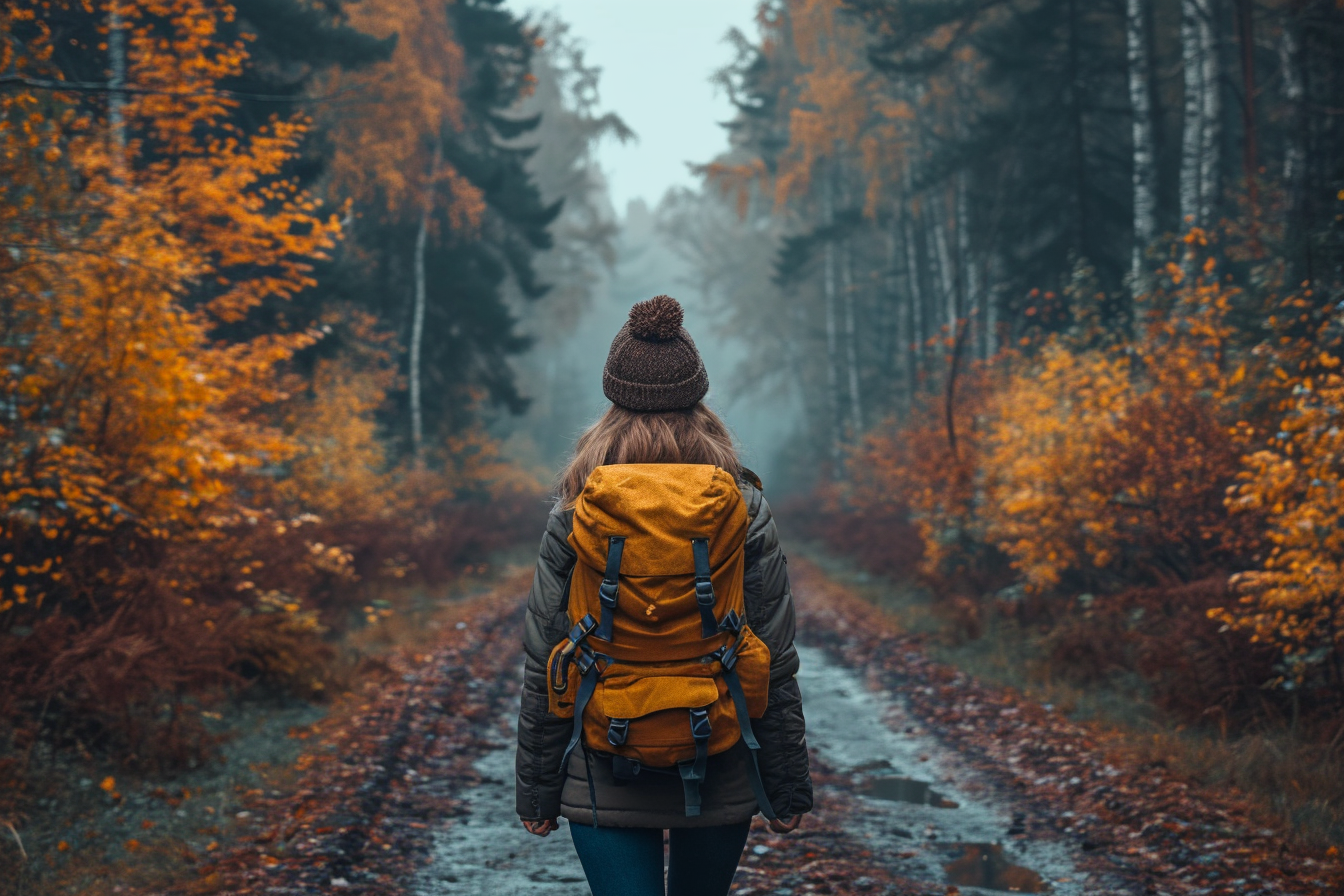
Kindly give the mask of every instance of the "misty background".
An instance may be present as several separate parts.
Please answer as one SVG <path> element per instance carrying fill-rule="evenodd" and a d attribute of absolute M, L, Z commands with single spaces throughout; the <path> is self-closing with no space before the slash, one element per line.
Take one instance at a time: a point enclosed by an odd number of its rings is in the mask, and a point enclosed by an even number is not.
<path fill-rule="evenodd" d="M 750 32 L 756 11 L 754 0 L 698 0 L 674 4 L 637 4 L 595 0 L 575 0 L 553 5 L 512 4 L 516 11 L 540 23 L 548 41 L 537 68 L 541 83 L 535 99 L 523 105 L 526 113 L 544 112 L 538 130 L 524 142 L 540 147 L 527 165 L 546 198 L 567 200 L 557 226 L 558 246 L 537 262 L 553 291 L 540 302 L 515 302 L 521 331 L 534 341 L 533 349 L 516 357 L 522 391 L 532 401 L 522 417 L 500 417 L 495 424 L 511 456 L 530 466 L 557 469 L 579 435 L 609 404 L 601 392 L 601 371 L 611 341 L 634 303 L 661 294 L 673 295 L 686 309 L 686 324 L 704 358 L 711 385 L 706 401 L 725 419 L 742 446 L 744 462 L 777 494 L 791 486 L 781 459 L 799 422 L 796 399 L 787 380 L 765 381 L 745 374 L 744 334 L 734 330 L 726 317 L 726 291 L 770 280 L 770 261 L 736 270 L 706 271 L 696 226 L 716 217 L 718 225 L 736 229 L 737 223 L 694 169 L 728 152 L 727 123 L 736 112 L 718 75 L 733 59 L 732 31 Z M 595 125 L 607 115 L 618 116 L 625 127 Z"/>

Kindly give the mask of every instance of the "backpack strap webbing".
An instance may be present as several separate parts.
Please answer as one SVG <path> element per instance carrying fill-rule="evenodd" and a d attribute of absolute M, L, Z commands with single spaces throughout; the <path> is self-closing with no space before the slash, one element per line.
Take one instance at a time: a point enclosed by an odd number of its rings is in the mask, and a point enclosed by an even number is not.
<path fill-rule="evenodd" d="M 702 621 L 702 638 L 713 638 L 718 632 L 718 622 L 714 614 L 716 598 L 712 583 L 708 540 L 702 538 L 692 539 L 695 576 L 695 593 Z"/>
<path fill-rule="evenodd" d="M 601 606 L 601 617 L 596 636 L 609 643 L 613 640 L 614 617 L 617 604 L 619 581 L 619 575 L 622 559 L 625 536 L 610 536 L 604 577 L 599 588 L 599 598 Z"/>
<path fill-rule="evenodd" d="M 695 759 L 678 763 L 678 769 L 682 780 L 685 803 L 685 813 L 687 817 L 695 817 L 701 815 L 701 799 L 700 784 L 705 780 L 707 768 L 708 747 L 711 731 L 707 708 L 691 708 L 689 712 L 691 729 L 695 747 Z"/>
<path fill-rule="evenodd" d="M 570 631 L 566 645 L 552 658 L 549 672 L 550 686 L 555 693 L 564 694 L 568 689 L 568 668 L 575 651 L 579 649 L 587 637 L 596 629 L 597 623 L 590 614 L 586 614 Z"/>
<path fill-rule="evenodd" d="M 723 677 L 734 704 L 742 739 L 749 751 L 751 761 L 747 769 L 749 782 L 763 816 L 768 820 L 776 820 L 777 816 L 766 793 L 760 773 L 758 754 L 760 747 L 752 729 L 746 697 L 740 679 L 735 670 L 737 658 L 736 646 L 729 648 L 723 648 L 715 652 L 723 668 Z"/>
<path fill-rule="evenodd" d="M 581 647 L 574 656 L 574 662 L 582 675 L 574 706 L 573 725 L 571 737 L 564 752 L 559 769 L 562 774 L 566 772 L 571 754 L 582 738 L 583 730 L 583 718 L 586 707 L 594 693 L 599 674 L 595 655 L 585 647 Z"/>

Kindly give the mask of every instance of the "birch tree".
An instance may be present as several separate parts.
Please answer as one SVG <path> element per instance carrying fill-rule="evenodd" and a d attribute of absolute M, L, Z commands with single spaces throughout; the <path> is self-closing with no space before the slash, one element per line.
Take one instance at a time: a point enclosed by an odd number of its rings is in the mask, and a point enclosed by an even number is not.
<path fill-rule="evenodd" d="M 1126 15 L 1129 95 L 1133 118 L 1132 131 L 1133 242 L 1130 276 L 1133 294 L 1141 292 L 1147 279 L 1144 253 L 1156 236 L 1157 174 L 1151 95 L 1151 67 L 1149 45 L 1149 17 L 1148 0 L 1127 0 Z"/>
<path fill-rule="evenodd" d="M 1182 59 L 1184 83 L 1183 148 L 1180 181 L 1180 204 L 1182 220 L 1189 226 L 1203 226 L 1209 223 L 1215 208 L 1219 189 L 1218 176 L 1221 164 L 1220 126 L 1221 122 L 1221 87 L 1214 13 L 1214 0 L 1182 0 Z"/>

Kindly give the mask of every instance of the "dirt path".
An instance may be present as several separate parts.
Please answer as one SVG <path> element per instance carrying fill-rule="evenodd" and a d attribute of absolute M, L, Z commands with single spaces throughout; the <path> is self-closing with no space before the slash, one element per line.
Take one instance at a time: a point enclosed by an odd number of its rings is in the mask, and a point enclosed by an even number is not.
<path fill-rule="evenodd" d="M 1045 892 L 1061 894 L 1323 894 L 1339 892 L 1340 868 L 1289 852 L 1267 832 L 1255 830 L 1234 801 L 1195 793 L 1160 770 L 1117 767 L 1091 731 L 931 663 L 879 613 L 805 564 L 793 564 L 803 637 L 801 679 L 818 791 L 818 807 L 797 834 L 776 837 L 759 825 L 753 833 L 733 892 L 796 896 L 808 892 L 906 894 Z M 308 771 L 293 794 L 257 803 L 258 832 L 254 840 L 204 870 L 203 881 L 181 892 L 343 893 L 492 896 L 585 896 L 587 889 L 565 829 L 543 840 L 524 833 L 513 814 L 513 729 L 519 674 L 517 642 L 525 574 L 459 609 L 461 620 L 434 655 L 408 657 L 366 695 L 367 702 L 314 733 Z"/>
<path fill-rule="evenodd" d="M 953 873 L 963 881 L 1031 892 L 1043 890 L 1041 875 L 1056 882 L 1052 890 L 1062 894 L 1128 892 L 1091 887 L 1085 890 L 1069 849 L 1053 841 L 1009 840 L 1013 824 L 1012 808 L 960 781 L 969 774 L 939 742 L 911 727 L 899 699 L 890 693 L 871 693 L 856 675 L 815 647 L 803 647 L 800 680 L 809 722 L 809 741 L 823 768 L 834 770 L 823 784 L 827 829 L 838 822 L 852 852 L 872 852 L 862 858 L 887 876 L 937 884 L 947 877 L 944 866 L 962 860 Z M 475 893 L 510 896 L 587 894 L 582 872 L 568 839 L 567 825 L 545 841 L 522 832 L 514 814 L 512 725 L 508 726 L 494 748 L 474 764 L 480 782 L 465 795 L 467 815 L 435 834 L 429 863 L 412 890 L 417 894 Z M 807 835 L 764 843 L 759 830 L 748 847 L 748 866 L 759 864 L 760 856 L 777 851 L 797 858 L 818 846 Z M 746 892 L 759 872 L 747 869 L 740 877 L 740 892 Z M 993 844 L 1004 841 L 1010 845 L 996 851 Z"/>

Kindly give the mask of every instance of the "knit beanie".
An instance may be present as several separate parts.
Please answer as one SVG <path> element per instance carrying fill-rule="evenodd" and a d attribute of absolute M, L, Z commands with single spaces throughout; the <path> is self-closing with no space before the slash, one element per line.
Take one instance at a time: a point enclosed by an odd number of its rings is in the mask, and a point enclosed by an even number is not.
<path fill-rule="evenodd" d="M 633 305 L 625 324 L 614 338 L 603 372 L 603 392 L 614 404 L 635 411 L 665 411 L 689 409 L 698 403 L 708 391 L 708 378 L 703 362 L 690 335 L 683 326 L 683 310 L 676 300 L 665 294 Z"/>

